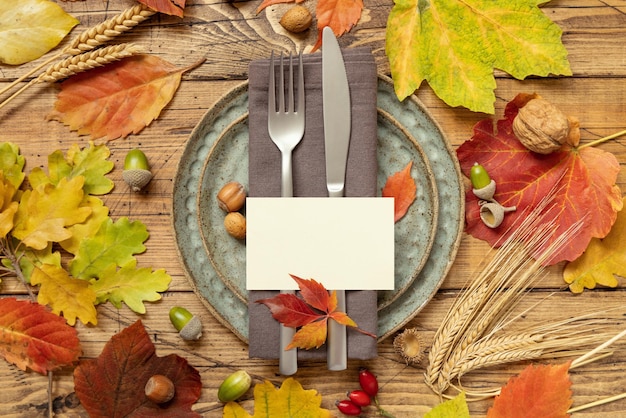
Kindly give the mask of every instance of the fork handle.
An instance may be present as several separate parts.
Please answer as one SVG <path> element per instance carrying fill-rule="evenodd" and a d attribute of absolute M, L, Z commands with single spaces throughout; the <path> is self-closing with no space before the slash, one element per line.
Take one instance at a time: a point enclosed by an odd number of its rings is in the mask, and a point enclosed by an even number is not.
<path fill-rule="evenodd" d="M 281 187 L 281 197 L 293 197 L 293 190 L 292 167 L 292 157 L 291 152 L 282 152 L 281 175 L 282 182 Z"/>

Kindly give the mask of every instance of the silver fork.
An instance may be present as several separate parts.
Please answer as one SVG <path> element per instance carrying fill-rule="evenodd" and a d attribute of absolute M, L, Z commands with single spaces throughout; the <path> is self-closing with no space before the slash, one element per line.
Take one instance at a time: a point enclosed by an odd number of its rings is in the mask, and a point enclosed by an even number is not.
<path fill-rule="evenodd" d="M 304 136 L 305 120 L 304 78 L 303 74 L 302 53 L 299 54 L 299 68 L 297 92 L 298 100 L 296 109 L 294 99 L 294 93 L 293 60 L 290 52 L 289 59 L 288 100 L 286 109 L 285 105 L 283 59 L 282 52 L 280 58 L 279 91 L 278 111 L 276 107 L 276 87 L 274 63 L 274 55 L 272 51 L 270 62 L 270 67 L 268 101 L 268 128 L 269 136 L 281 152 L 281 197 L 293 197 L 292 160 L 292 152 Z M 293 375 L 297 370 L 297 349 L 284 350 L 291 341 L 295 332 L 295 328 L 287 327 L 280 324 L 280 339 L 279 372 L 284 375 Z M 293 293 L 293 291 L 280 291 L 284 293 Z"/>

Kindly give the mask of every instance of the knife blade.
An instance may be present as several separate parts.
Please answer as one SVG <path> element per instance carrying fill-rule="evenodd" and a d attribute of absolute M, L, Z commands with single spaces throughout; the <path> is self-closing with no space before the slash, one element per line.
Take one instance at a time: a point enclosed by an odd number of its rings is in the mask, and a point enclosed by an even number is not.
<path fill-rule="evenodd" d="M 330 27 L 324 27 L 322 35 L 322 80 L 326 173 L 327 186 L 329 197 L 342 197 L 344 193 L 346 166 L 350 139 L 351 125 L 351 113 L 349 87 L 343 57 L 336 38 Z M 347 368 L 347 342 L 346 327 L 331 319 L 328 324 L 328 341 L 327 366 L 329 370 L 343 370 Z M 345 290 L 337 290 L 338 311 L 346 312 Z"/>

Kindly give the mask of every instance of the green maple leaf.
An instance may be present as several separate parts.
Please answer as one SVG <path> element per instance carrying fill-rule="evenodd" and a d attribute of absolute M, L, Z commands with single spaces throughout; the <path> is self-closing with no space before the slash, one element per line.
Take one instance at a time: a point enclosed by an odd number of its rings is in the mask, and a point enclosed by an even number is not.
<path fill-rule="evenodd" d="M 462 392 L 454 398 L 446 401 L 438 405 L 429 411 L 423 418 L 470 418 L 469 410 L 466 401 L 465 394 Z"/>
<path fill-rule="evenodd" d="M 148 301 L 153 302 L 161 299 L 161 295 L 158 292 L 166 291 L 171 281 L 171 277 L 162 269 L 154 271 L 150 268 L 136 268 L 136 260 L 118 270 L 113 264 L 102 272 L 99 279 L 92 281 L 93 285 L 92 287 L 96 294 L 98 303 L 103 303 L 109 300 L 115 307 L 120 308 L 122 301 L 136 313 L 144 314 L 146 311 L 143 301 Z"/>
<path fill-rule="evenodd" d="M 148 238 L 149 234 L 144 224 L 138 221 L 130 221 L 124 217 L 114 223 L 110 218 L 103 222 L 97 233 L 92 237 L 84 239 L 80 244 L 78 252 L 75 257 L 70 263 L 69 270 L 72 276 L 83 279 L 99 278 L 101 272 L 107 269 L 112 265 L 122 267 L 127 265 L 135 260 L 134 255 L 145 251 L 144 241 Z"/>
<path fill-rule="evenodd" d="M 500 69 L 520 80 L 527 76 L 571 75 L 566 51 L 561 42 L 561 29 L 548 18 L 537 6 L 545 1 L 531 0 L 513 0 L 505 2 L 496 2 L 489 0 L 395 0 L 395 4 L 388 18 L 386 38 L 386 52 L 389 59 L 394 86 L 398 98 L 402 100 L 418 89 L 423 81 L 427 81 L 438 97 L 452 107 L 461 106 L 477 112 L 494 113 L 495 87 L 494 69 Z"/>
<path fill-rule="evenodd" d="M 70 147 L 65 156 L 59 149 L 48 156 L 48 175 L 39 167 L 34 168 L 29 175 L 29 182 L 36 188 L 39 184 L 48 183 L 57 184 L 61 179 L 65 178 L 70 179 L 79 176 L 85 177 L 84 190 L 85 194 L 94 195 L 101 195 L 109 193 L 114 188 L 114 182 L 104 176 L 113 169 L 114 165 L 108 158 L 111 155 L 109 149 L 104 145 L 95 145 L 91 141 L 89 147 L 81 149 L 76 145 Z"/>

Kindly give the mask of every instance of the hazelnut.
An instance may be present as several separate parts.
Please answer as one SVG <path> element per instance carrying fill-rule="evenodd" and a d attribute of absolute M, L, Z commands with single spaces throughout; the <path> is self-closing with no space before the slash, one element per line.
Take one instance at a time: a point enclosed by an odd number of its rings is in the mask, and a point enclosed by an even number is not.
<path fill-rule="evenodd" d="M 244 239 L 246 235 L 246 219 L 241 213 L 237 212 L 231 212 L 226 215 L 224 221 L 224 225 L 228 233 L 232 236 L 238 239 Z"/>
<path fill-rule="evenodd" d="M 169 402 L 174 397 L 175 391 L 175 387 L 172 381 L 164 375 L 153 375 L 147 382 L 145 386 L 145 393 L 147 398 L 151 401 L 158 404 Z"/>
<path fill-rule="evenodd" d="M 306 30 L 311 26 L 312 20 L 312 15 L 308 9 L 300 5 L 296 5 L 287 11 L 280 20 L 279 23 L 288 31 L 294 33 L 300 33 Z"/>
<path fill-rule="evenodd" d="M 577 120 L 567 116 L 555 106 L 543 98 L 538 96 L 528 101 L 519 111 L 513 122 L 513 130 L 517 138 L 525 147 L 534 152 L 542 154 L 548 154 L 561 148 L 562 145 L 566 143 L 572 146 L 577 146 L 580 138 L 580 134 Z"/>
<path fill-rule="evenodd" d="M 242 184 L 233 181 L 225 184 L 217 194 L 217 198 L 219 207 L 226 212 L 235 212 L 242 208 L 245 202 L 246 196 L 246 192 L 244 187 Z"/>

